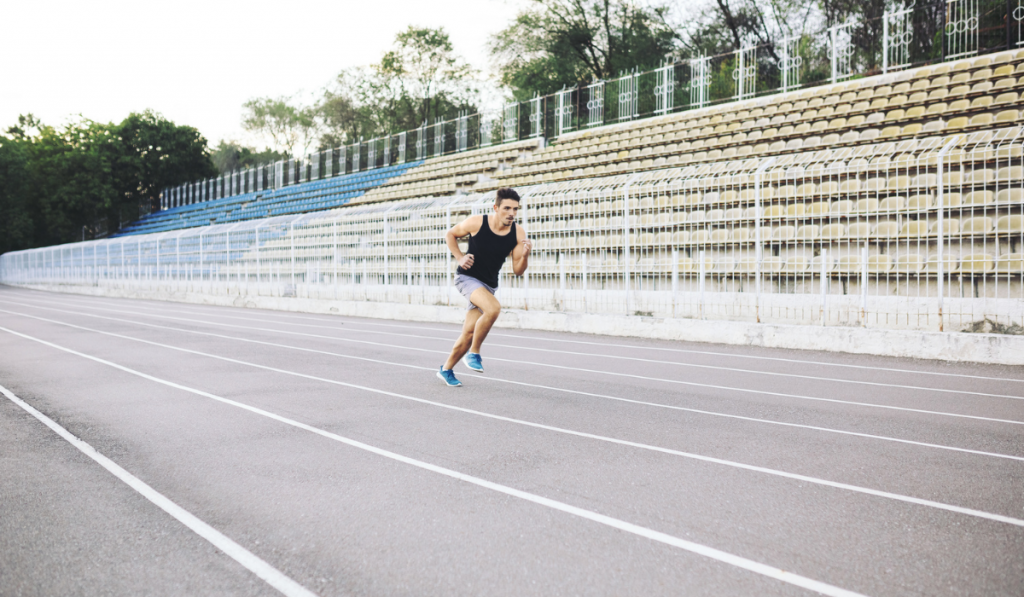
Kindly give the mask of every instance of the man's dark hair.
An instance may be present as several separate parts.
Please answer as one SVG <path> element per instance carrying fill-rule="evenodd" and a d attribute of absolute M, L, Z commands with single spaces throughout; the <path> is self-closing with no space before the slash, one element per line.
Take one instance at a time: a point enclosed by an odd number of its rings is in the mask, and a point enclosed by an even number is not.
<path fill-rule="evenodd" d="M 501 188 L 496 191 L 495 205 L 500 205 L 501 201 L 505 199 L 510 199 L 521 203 L 520 197 L 516 191 L 511 188 Z"/>

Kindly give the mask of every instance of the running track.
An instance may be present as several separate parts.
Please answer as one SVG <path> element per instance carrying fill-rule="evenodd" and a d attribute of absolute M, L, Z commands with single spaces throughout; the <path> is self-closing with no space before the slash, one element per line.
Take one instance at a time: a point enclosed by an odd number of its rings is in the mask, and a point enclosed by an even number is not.
<path fill-rule="evenodd" d="M 483 376 L 456 367 L 464 388 L 446 388 L 434 375 L 458 330 L 454 326 L 67 295 L 0 287 L 0 580 L 0 595 L 919 595 L 1022 595 L 1024 586 L 1024 371 L 1015 368 L 495 329 L 485 346 Z"/>

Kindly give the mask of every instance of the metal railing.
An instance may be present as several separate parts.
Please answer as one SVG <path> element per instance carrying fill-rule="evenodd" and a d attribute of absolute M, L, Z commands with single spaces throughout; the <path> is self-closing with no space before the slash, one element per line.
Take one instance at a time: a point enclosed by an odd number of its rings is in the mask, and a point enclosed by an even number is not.
<path fill-rule="evenodd" d="M 856 145 L 537 185 L 520 189 L 523 200 L 520 221 L 536 244 L 525 276 L 502 272 L 498 297 L 507 308 L 685 318 L 943 330 L 1024 331 L 1024 128 L 1012 127 L 948 136 Z M 107 288 L 443 305 L 463 304 L 451 285 L 456 266 L 443 241 L 444 232 L 463 217 L 491 210 L 492 193 L 368 204 L 345 209 L 28 250 L 0 255 L 0 282 L 25 285 L 68 284 Z"/>
<path fill-rule="evenodd" d="M 597 81 L 506 106 L 494 113 L 460 114 L 457 118 L 426 123 L 418 128 L 293 159 L 226 174 L 220 177 L 163 190 L 160 201 L 163 209 L 294 184 L 537 137 L 556 139 L 564 134 L 596 126 L 654 116 L 846 80 L 855 77 L 896 71 L 923 64 L 1024 47 L 1024 0 L 939 0 L 903 8 L 893 8 L 880 18 L 839 24 L 822 31 L 783 39 L 775 45 L 747 45 L 726 54 L 682 59 L 647 72 L 633 71 L 607 81 Z"/>

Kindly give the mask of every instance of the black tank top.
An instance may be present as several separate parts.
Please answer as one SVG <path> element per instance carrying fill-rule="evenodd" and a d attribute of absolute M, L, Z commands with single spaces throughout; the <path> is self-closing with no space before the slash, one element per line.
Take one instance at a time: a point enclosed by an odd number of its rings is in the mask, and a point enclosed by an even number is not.
<path fill-rule="evenodd" d="M 482 220 L 482 224 L 476 235 L 471 235 L 467 253 L 474 255 L 474 264 L 468 269 L 458 268 L 457 273 L 470 276 L 493 288 L 498 288 L 498 274 L 508 256 L 517 245 L 517 239 L 516 224 L 513 222 L 507 235 L 501 236 L 495 234 L 491 229 L 488 223 L 488 216 L 484 214 Z"/>

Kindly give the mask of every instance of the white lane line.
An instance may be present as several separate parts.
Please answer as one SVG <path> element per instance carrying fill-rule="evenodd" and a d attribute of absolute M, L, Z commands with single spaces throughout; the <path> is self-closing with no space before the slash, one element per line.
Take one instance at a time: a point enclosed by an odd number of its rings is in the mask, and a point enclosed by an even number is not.
<path fill-rule="evenodd" d="M 980 416 L 861 402 L 838 399 L 815 397 L 785 393 L 683 381 L 593 370 L 526 361 L 489 357 L 490 360 L 540 366 L 560 369 L 642 379 L 695 387 L 733 391 L 752 394 L 849 405 L 968 419 L 1019 425 L 1024 425 L 1024 421 L 1002 419 Z M 210 323 L 224 327 L 243 328 L 247 330 L 269 331 L 284 334 L 335 340 L 344 342 L 435 354 L 447 355 L 449 351 L 441 351 L 329 336 L 302 333 L 217 323 Z M 137 325 L 153 325 L 140 322 L 85 313 L 79 313 L 53 308 L 35 307 L 41 309 L 67 313 L 100 319 L 133 323 Z M 7 313 L 75 327 L 81 327 L 67 323 L 17 312 L 0 309 L 0 313 Z M 83 327 L 85 329 L 108 335 L 119 335 Z M 148 341 L 124 336 L 143 343 Z M 191 323 L 196 320 L 183 320 Z"/>
<path fill-rule="evenodd" d="M 944 393 L 1024 400 L 1024 396 L 942 388 L 938 388 L 816 376 L 791 373 L 783 373 L 688 363 L 681 363 L 675 360 L 663 360 L 594 352 L 577 352 L 512 344 L 500 344 L 496 342 L 488 342 L 486 346 L 581 356 L 608 358 L 619 360 L 630 360 L 653 365 L 665 365 L 775 377 L 786 377 L 833 383 L 850 384 Z M 75 304 L 77 308 L 88 308 L 101 311 L 128 312 L 145 317 L 152 317 L 190 323 L 284 333 L 292 333 L 286 331 L 269 328 L 256 328 L 208 321 L 204 319 L 177 317 L 170 315 L 93 306 L 86 306 Z M 357 333 L 390 336 L 447 342 L 451 343 L 453 339 L 392 332 L 381 332 L 374 330 L 351 330 Z M 48 308 L 43 306 L 8 301 L 0 301 L 35 308 Z M 292 326 L 299 326 L 313 328 L 322 328 L 322 326 L 307 326 L 300 324 L 286 324 Z M 341 339 L 336 336 L 322 336 L 316 335 L 314 337 L 322 338 Z M 62 301 L 46 301 L 52 303 L 74 306 Z M 221 315 L 233 319 L 246 319 L 229 315 Z"/>
<path fill-rule="evenodd" d="M 530 502 L 716 560 L 739 568 L 829 596 L 842 597 L 864 597 L 859 594 L 713 548 L 548 498 L 405 456 L 355 440 L 252 406 L 144 373 L 113 362 L 1 327 L 4 331 L 163 385 L 217 401 L 318 435 L 364 451 L 425 470 Z M 312 595 L 308 591 L 294 595 Z M 68 433 L 69 442 L 74 437 Z"/>
<path fill-rule="evenodd" d="M 778 421 L 639 400 L 512 380 L 470 373 L 474 377 L 488 381 L 505 383 L 640 405 L 766 424 L 833 433 L 871 439 L 894 442 L 923 447 L 940 449 L 977 455 L 1020 461 L 1024 461 L 1024 457 L 910 440 L 851 431 Z M 389 361 L 297 346 L 201 331 L 90 314 L 80 314 L 85 316 L 188 334 L 198 335 L 318 354 L 396 367 L 400 367 L 426 371 L 436 371 L 433 367 L 429 367 Z M 55 323 L 67 323 L 10 311 L 0 310 L 0 312 L 8 313 Z"/>
<path fill-rule="evenodd" d="M 970 395 L 992 398 L 1007 398 L 1013 400 L 1024 400 L 1024 396 L 969 391 L 883 383 L 772 372 L 680 363 L 670 360 L 660 360 L 584 352 L 572 352 L 565 350 L 555 350 L 544 348 L 527 347 L 505 344 L 488 343 L 487 346 L 498 346 L 508 348 L 516 348 L 582 356 L 597 356 L 625 360 L 637 360 L 652 364 L 717 370 L 735 373 L 745 373 L 778 377 L 787 377 L 845 384 L 854 384 L 931 392 Z M 268 328 L 258 328 L 233 324 L 227 324 L 200 319 L 101 307 L 86 307 L 94 310 L 133 314 L 145 317 L 151 317 L 192 324 L 202 324 L 227 328 L 237 328 L 312 338 L 318 338 L 348 342 L 361 342 L 406 350 L 418 350 L 446 354 L 448 350 L 434 350 L 401 345 L 376 343 L 337 336 L 328 336 Z M 91 316 L 99 316 L 80 312 L 0 299 L 0 303 L 5 303 L 40 309 Z M 500 360 L 510 363 L 567 369 L 574 368 L 530 361 L 488 356 L 491 360 Z M 410 334 L 399 334 L 388 332 L 360 331 L 362 333 L 439 340 L 444 339 Z M 663 380 L 632 374 L 622 374 L 609 371 L 581 370 L 590 373 L 617 376 L 623 375 L 640 379 Z M 67 304 L 57 301 L 49 301 L 50 303 Z M 78 305 L 73 305 L 79 308 L 84 308 Z"/>
<path fill-rule="evenodd" d="M 0 385 L 0 393 L 48 427 L 80 451 L 159 508 L 174 518 L 284 595 L 291 597 L 316 597 L 313 593 L 234 541 L 181 507 L 165 496 L 151 487 L 93 448 L 90 444 L 76 437 L 50 418 L 22 400 L 8 389 Z"/>
<path fill-rule="evenodd" d="M 1024 520 L 954 505 L 794 473 L 636 442 L 508 417 L 365 386 L 258 364 L 250 362 L 103 331 L 67 323 L 54 322 L 65 326 L 187 353 L 292 376 L 369 392 L 419 403 L 500 421 L 608 443 L 676 456 L 698 461 L 834 488 L 957 513 L 1009 524 L 1024 528 Z M 1 326 L 0 330 L 95 360 L 102 360 Z"/>
<path fill-rule="evenodd" d="M 825 366 L 873 371 L 883 371 L 909 374 L 1024 383 L 1024 379 L 974 375 L 850 364 L 832 362 L 741 354 L 735 353 L 611 343 L 607 342 L 594 342 L 537 336 L 526 336 L 493 331 L 488 337 L 502 337 L 538 341 L 645 350 L 687 354 L 691 354 Z M 423 322 L 409 322 L 401 324 L 390 324 L 343 316 L 333 316 L 321 317 L 314 315 L 295 314 L 264 309 L 256 310 L 269 318 L 274 317 L 336 324 L 340 322 L 356 325 L 408 329 L 411 325 L 421 330 L 458 333 L 457 324 L 453 324 L 453 329 L 424 327 Z M 182 307 L 175 310 L 180 313 L 197 314 L 270 323 L 286 324 L 259 318 L 235 316 L 218 313 L 218 309 L 237 310 L 237 308 L 208 305 L 189 309 L 194 305 L 173 301 L 166 302 Z M 143 299 L 119 299 L 111 297 L 96 297 L 85 295 L 70 295 L 113 302 L 125 300 L 137 308 L 150 309 L 142 305 L 136 305 Z M 51 297 L 55 293 L 38 291 Z M 874 355 L 853 355 L 869 357 Z M 76 306 L 85 302 L 76 302 Z"/>

